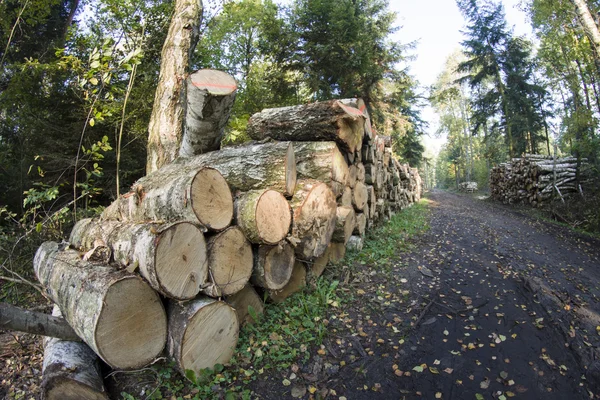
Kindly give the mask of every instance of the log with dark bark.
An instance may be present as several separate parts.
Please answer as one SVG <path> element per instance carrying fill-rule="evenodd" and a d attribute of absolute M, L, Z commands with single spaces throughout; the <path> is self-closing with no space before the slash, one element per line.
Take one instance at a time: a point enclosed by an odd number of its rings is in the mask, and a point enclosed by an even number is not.
<path fill-rule="evenodd" d="M 208 256 L 209 282 L 207 286 L 202 289 L 204 293 L 212 297 L 218 297 L 231 295 L 241 290 L 248 282 L 251 276 L 253 268 L 253 257 L 252 248 L 239 227 L 233 226 L 215 235 L 208 238 L 207 242 Z"/>
<path fill-rule="evenodd" d="M 267 289 L 274 290 L 280 289 L 287 284 L 291 276 L 295 260 L 294 251 L 290 244 L 285 241 L 283 241 L 275 246 L 260 246 L 254 252 L 254 268 L 251 280 L 254 285 Z"/>
<path fill-rule="evenodd" d="M 234 78 L 225 72 L 211 69 L 203 69 L 190 74 L 186 81 L 186 90 L 187 98 L 185 110 L 185 117 L 184 130 L 179 153 L 179 157 L 189 157 L 219 149 L 224 134 L 224 130 L 230 115 L 231 109 L 234 103 L 237 86 Z"/>
<path fill-rule="evenodd" d="M 337 208 L 335 197 L 332 191 L 325 183 L 305 180 L 299 182 L 298 188 L 291 202 L 293 214 L 291 235 L 287 238 L 294 248 L 296 257 L 302 260 L 312 260 L 321 256 L 326 250 L 335 229 L 336 214 Z"/>
<path fill-rule="evenodd" d="M 47 336 L 44 340 L 44 357 L 42 371 L 41 393 L 43 398 L 47 400 L 105 400 L 109 399 L 103 383 L 98 356 L 84 342 L 66 340 Z M 54 318 L 62 319 L 59 309 L 56 305 L 53 312 Z"/>
<path fill-rule="evenodd" d="M 239 332 L 239 324 L 235 310 L 225 302 L 205 297 L 201 297 L 188 302 L 170 302 L 168 307 L 169 321 L 169 332 L 167 346 L 169 356 L 175 363 L 180 372 L 187 377 L 186 371 L 191 370 L 197 377 L 202 370 L 208 368 L 213 369 L 216 364 L 227 364 L 233 355 L 237 343 Z"/>
<path fill-rule="evenodd" d="M 198 223 L 209 229 L 219 231 L 229 226 L 233 216 L 233 198 L 227 182 L 217 169 L 199 166 L 192 168 L 180 159 L 139 180 L 134 185 L 131 192 L 121 196 L 102 212 L 102 219 L 113 219 L 134 222 L 159 221 L 167 222 L 176 221 L 186 221 Z"/>
<path fill-rule="evenodd" d="M 162 50 L 158 85 L 156 89 L 151 117 L 150 116 L 146 174 L 150 173 L 173 161 L 177 156 L 183 131 L 184 99 L 184 85 L 190 57 L 195 49 L 198 40 L 203 8 L 201 0 L 176 0 L 174 6 L 173 15 Z"/>
<path fill-rule="evenodd" d="M 125 271 L 119 271 L 112 267 L 95 264 L 83 261 L 77 251 L 64 248 L 53 242 L 46 242 L 39 247 L 34 260 L 34 269 L 38 279 L 46 289 L 50 298 L 60 307 L 66 320 L 77 334 L 108 364 L 116 369 L 133 369 L 142 367 L 153 361 L 160 353 L 165 346 L 167 328 L 165 311 L 157 293 L 140 278 Z"/>
<path fill-rule="evenodd" d="M 112 220 L 82 219 L 74 227 L 70 236 L 70 244 L 83 251 L 93 248 L 100 241 L 111 249 L 115 261 L 121 266 L 133 273 L 136 269 L 156 291 L 167 297 L 179 300 L 185 300 L 194 298 L 206 282 L 208 273 L 206 244 L 202 231 L 194 224 L 187 222 L 160 224 L 151 223 L 139 224 L 125 223 Z"/>
<path fill-rule="evenodd" d="M 7 303 L 0 303 L 0 330 L 6 330 L 6 329 L 57 338 L 69 341 L 81 341 L 79 337 L 67 322 L 61 317 L 54 316 L 47 314 L 23 309 Z"/>
<path fill-rule="evenodd" d="M 231 305 L 235 309 L 240 325 L 251 324 L 258 322 L 254 320 L 264 313 L 264 304 L 262 299 L 256 292 L 252 285 L 248 284 L 240 291 L 226 298 L 227 303 Z"/>
<path fill-rule="evenodd" d="M 281 289 L 268 292 L 269 298 L 272 302 L 277 303 L 281 303 L 290 296 L 295 293 L 301 290 L 306 286 L 307 272 L 305 263 L 297 260 L 294 265 L 293 271 L 290 279 L 288 283 Z"/>
<path fill-rule="evenodd" d="M 352 233 L 356 224 L 356 220 L 355 213 L 353 207 L 343 206 L 339 206 L 336 211 L 336 226 L 332 237 L 332 241 L 346 244 Z"/>
<path fill-rule="evenodd" d="M 294 148 L 297 166 L 298 179 L 313 179 L 327 183 L 338 183 L 346 186 L 349 169 L 344 157 L 335 142 L 299 142 L 294 144 Z"/>
<path fill-rule="evenodd" d="M 241 194 L 236 200 L 236 220 L 238 225 L 242 230 L 249 241 L 256 244 L 268 244 L 273 245 L 278 243 L 286 237 L 289 231 L 291 223 L 291 212 L 289 204 L 282 194 L 276 191 L 268 189 L 269 190 L 255 190 Z"/>
<path fill-rule="evenodd" d="M 251 138 L 261 140 L 268 137 L 278 140 L 311 141 L 336 141 L 343 149 L 353 153 L 361 147 L 364 134 L 364 116 L 357 108 L 347 106 L 337 100 L 318 102 L 305 105 L 270 109 L 266 109 L 252 116 L 248 123 L 248 133 Z"/>

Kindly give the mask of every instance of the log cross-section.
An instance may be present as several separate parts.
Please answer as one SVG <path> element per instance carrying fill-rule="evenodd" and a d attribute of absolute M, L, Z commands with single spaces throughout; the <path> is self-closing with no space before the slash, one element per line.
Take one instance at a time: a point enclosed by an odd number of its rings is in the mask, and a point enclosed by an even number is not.
<path fill-rule="evenodd" d="M 79 336 L 109 365 L 116 369 L 134 369 L 143 367 L 153 361 L 162 351 L 166 343 L 167 324 L 165 311 L 158 295 L 140 278 L 127 272 L 110 267 L 83 261 L 76 250 L 66 249 L 54 242 L 46 242 L 39 247 L 34 260 L 34 270 L 39 280 L 47 290 L 49 296 L 60 308 L 65 319 Z"/>

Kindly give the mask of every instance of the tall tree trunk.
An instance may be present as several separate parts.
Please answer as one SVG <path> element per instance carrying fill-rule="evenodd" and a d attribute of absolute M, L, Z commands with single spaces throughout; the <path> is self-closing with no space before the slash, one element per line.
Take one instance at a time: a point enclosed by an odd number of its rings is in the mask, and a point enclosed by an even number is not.
<path fill-rule="evenodd" d="M 600 74 L 600 32 L 594 20 L 594 18 L 585 0 L 570 0 L 575 7 L 577 18 L 590 42 L 594 53 L 594 60 L 597 68 Z"/>
<path fill-rule="evenodd" d="M 178 153 L 183 131 L 184 99 L 185 82 L 190 56 L 197 44 L 203 7 L 201 0 L 176 0 L 173 15 L 161 54 L 161 63 L 159 80 L 155 95 L 152 113 L 150 118 L 146 174 L 150 173 L 175 159 Z"/>

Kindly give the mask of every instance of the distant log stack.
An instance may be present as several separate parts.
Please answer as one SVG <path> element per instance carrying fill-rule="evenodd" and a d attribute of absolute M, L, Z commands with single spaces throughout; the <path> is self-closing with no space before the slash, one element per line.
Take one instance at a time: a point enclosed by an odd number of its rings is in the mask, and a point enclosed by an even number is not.
<path fill-rule="evenodd" d="M 98 218 L 81 220 L 73 229 L 69 245 L 42 244 L 35 260 L 35 273 L 78 336 L 111 367 L 122 369 L 140 368 L 154 360 L 164 348 L 183 374 L 187 369 L 195 372 L 228 362 L 234 352 L 240 323 L 255 322 L 263 310 L 262 298 L 279 303 L 324 272 L 328 264 L 342 261 L 347 248 L 360 250 L 369 229 L 420 199 L 422 186 L 418 170 L 400 162 L 393 155 L 391 137 L 376 136 L 362 99 L 335 100 L 263 111 L 251 117 L 248 127 L 249 136 L 261 142 L 217 149 L 236 92 L 233 79 L 217 71 L 208 70 L 192 74 L 188 80 L 186 129 L 179 158 L 135 182 L 130 192 L 116 199 Z M 91 381 L 91 386 L 103 396 L 101 386 Z"/>
<path fill-rule="evenodd" d="M 507 204 L 528 204 L 535 207 L 549 201 L 553 198 L 562 199 L 575 193 L 581 192 L 581 187 L 577 181 L 578 173 L 578 161 L 575 157 L 555 158 L 548 156 L 527 154 L 521 158 L 515 158 L 511 162 L 500 164 L 492 169 L 490 175 L 490 189 L 492 198 Z M 583 159 L 580 166 L 580 177 L 584 178 L 585 165 L 587 160 Z"/>

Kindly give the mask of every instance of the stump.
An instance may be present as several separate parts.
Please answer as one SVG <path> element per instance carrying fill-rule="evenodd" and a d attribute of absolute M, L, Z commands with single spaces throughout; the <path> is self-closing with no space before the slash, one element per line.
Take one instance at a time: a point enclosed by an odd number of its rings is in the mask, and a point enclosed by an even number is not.
<path fill-rule="evenodd" d="M 233 77 L 224 72 L 210 69 L 203 69 L 190 74 L 186 81 L 186 91 L 187 99 L 185 113 L 185 124 L 179 152 L 179 157 L 189 157 L 219 149 L 226 125 L 230 115 L 231 109 L 234 103 L 237 85 Z"/>

